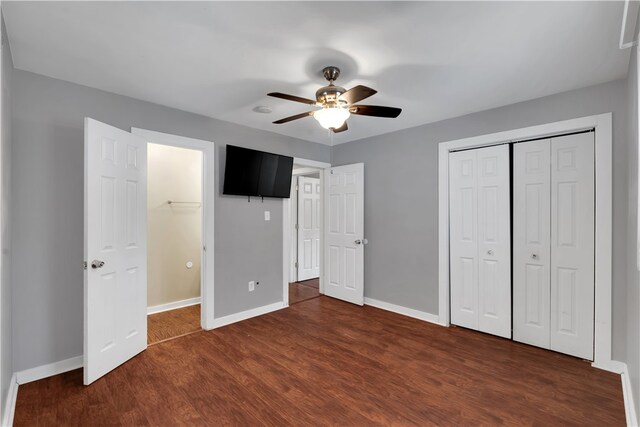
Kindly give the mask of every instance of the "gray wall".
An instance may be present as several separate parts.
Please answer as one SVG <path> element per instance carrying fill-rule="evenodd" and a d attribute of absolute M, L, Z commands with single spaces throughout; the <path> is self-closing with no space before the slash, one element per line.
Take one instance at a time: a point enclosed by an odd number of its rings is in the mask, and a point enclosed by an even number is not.
<path fill-rule="evenodd" d="M 640 278 L 637 260 L 638 251 L 636 238 L 638 222 L 638 106 L 637 51 L 633 47 L 629 67 L 627 91 L 628 95 L 629 133 L 629 149 L 628 153 L 629 173 L 628 245 L 627 288 L 627 356 L 625 360 L 627 364 L 632 385 L 633 394 L 635 398 L 636 414 L 640 415 L 640 290 Z"/>
<path fill-rule="evenodd" d="M 13 76 L 13 198 L 12 210 L 14 221 L 13 234 L 14 370 L 18 371 L 80 355 L 83 350 L 83 273 L 81 267 L 83 256 L 83 119 L 87 116 L 126 130 L 136 127 L 215 141 L 217 156 L 215 215 L 215 312 L 218 317 L 269 304 L 282 300 L 282 201 L 273 199 L 248 203 L 246 197 L 220 196 L 226 144 L 240 145 L 320 161 L 329 161 L 329 147 L 208 118 L 22 71 L 15 70 Z M 260 280 L 260 286 L 251 294 L 247 289 L 248 280 Z M 271 222 L 264 222 L 264 210 L 271 210 Z"/>
<path fill-rule="evenodd" d="M 2 105 L 0 157 L 0 226 L 1 230 L 0 245 L 1 249 L 0 270 L 0 311 L 2 317 L 0 321 L 0 347 L 1 351 L 0 358 L 1 363 L 0 370 L 0 406 L 3 410 L 13 370 L 12 359 L 12 300 L 10 279 L 11 243 L 11 224 L 10 220 L 11 192 L 10 184 L 11 158 L 11 131 L 10 92 L 13 67 L 12 59 L 3 19 L 1 19 L 2 58 Z M 5 416 L 1 412 L 0 416 Z"/>
<path fill-rule="evenodd" d="M 613 357 L 622 361 L 626 354 L 626 282 L 628 194 L 627 169 L 630 143 L 627 138 L 627 84 L 625 79 L 520 103 L 345 144 L 337 145 L 332 151 L 332 164 L 340 165 L 358 162 L 365 162 L 365 234 L 369 241 L 365 254 L 365 296 L 371 298 L 435 314 L 438 314 L 438 143 L 456 139 L 608 112 L 613 112 L 613 202 L 614 206 L 613 219 Z"/>

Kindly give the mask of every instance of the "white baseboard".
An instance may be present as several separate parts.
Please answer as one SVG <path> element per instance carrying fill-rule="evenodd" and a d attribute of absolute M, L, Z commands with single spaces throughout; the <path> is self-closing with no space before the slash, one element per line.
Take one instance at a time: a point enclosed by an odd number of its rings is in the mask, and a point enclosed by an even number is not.
<path fill-rule="evenodd" d="M 632 427 L 636 427 L 639 425 L 634 402 L 631 381 L 629 375 L 628 368 L 626 364 L 621 362 L 615 362 L 623 365 L 623 369 L 620 375 L 621 375 L 622 386 L 624 402 L 627 426 Z"/>
<path fill-rule="evenodd" d="M 364 304 L 410 317 L 425 321 L 443 326 L 439 320 L 439 316 L 429 313 L 393 304 L 369 298 L 365 297 L 364 300 Z"/>
<path fill-rule="evenodd" d="M 173 302 L 165 304 L 158 305 L 147 308 L 147 313 L 148 315 L 176 309 L 190 306 L 194 305 L 201 304 L 201 297 L 197 297 L 195 298 L 187 299 Z"/>
<path fill-rule="evenodd" d="M 213 329 L 228 325 L 234 323 L 254 317 L 258 316 L 282 309 L 286 307 L 282 301 L 256 308 L 214 319 L 213 325 Z"/>
<path fill-rule="evenodd" d="M 12 376 L 7 394 L 6 399 L 3 406 L 2 427 L 12 427 L 15 411 L 15 407 L 17 398 L 18 388 L 17 375 L 14 373 Z"/>
<path fill-rule="evenodd" d="M 613 360 L 609 360 L 604 362 L 595 361 L 592 363 L 592 367 L 607 371 L 618 374 L 622 374 L 627 367 L 625 363 Z"/>
<path fill-rule="evenodd" d="M 83 356 L 77 356 L 68 359 L 17 372 L 17 384 L 24 384 L 66 372 L 83 367 Z"/>

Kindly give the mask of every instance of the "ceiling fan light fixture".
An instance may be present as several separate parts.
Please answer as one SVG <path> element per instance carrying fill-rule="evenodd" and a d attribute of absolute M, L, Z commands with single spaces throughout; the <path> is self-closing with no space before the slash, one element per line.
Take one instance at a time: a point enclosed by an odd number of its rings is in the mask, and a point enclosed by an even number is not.
<path fill-rule="evenodd" d="M 328 108 L 323 108 L 314 112 L 313 116 L 319 123 L 323 128 L 328 129 L 337 129 L 341 127 L 350 116 L 350 112 L 346 109 L 338 107 L 326 107 Z"/>

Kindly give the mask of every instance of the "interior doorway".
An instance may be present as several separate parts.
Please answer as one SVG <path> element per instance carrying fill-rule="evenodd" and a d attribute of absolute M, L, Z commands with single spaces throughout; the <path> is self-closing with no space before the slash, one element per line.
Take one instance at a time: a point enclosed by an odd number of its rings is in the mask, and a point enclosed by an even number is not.
<path fill-rule="evenodd" d="M 291 189 L 290 219 L 291 229 L 291 251 L 289 281 L 289 305 L 320 297 L 320 274 L 322 270 L 321 259 L 323 228 L 322 214 L 323 210 L 323 193 L 321 175 L 321 169 L 294 164 Z"/>
<path fill-rule="evenodd" d="M 147 240 L 148 244 L 147 331 L 149 345 L 195 332 L 200 330 L 202 283 L 202 219 L 203 153 L 199 150 L 153 143 L 147 143 L 147 170 L 148 184 L 147 199 L 148 233 Z"/>

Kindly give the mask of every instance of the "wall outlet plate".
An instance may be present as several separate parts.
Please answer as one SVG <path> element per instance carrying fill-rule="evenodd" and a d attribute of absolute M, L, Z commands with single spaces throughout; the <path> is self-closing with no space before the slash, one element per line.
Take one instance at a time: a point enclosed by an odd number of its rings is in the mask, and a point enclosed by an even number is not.
<path fill-rule="evenodd" d="M 255 289 L 255 282 L 253 281 L 249 281 L 248 284 L 248 288 L 249 292 L 253 292 Z"/>

